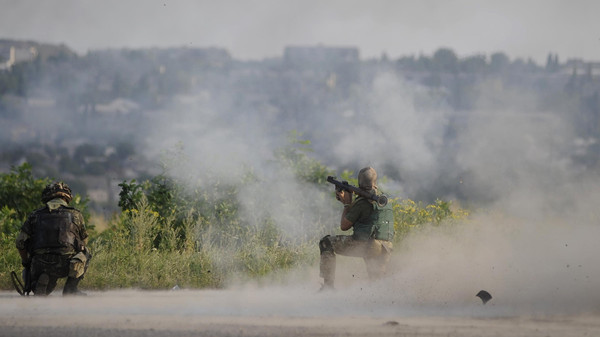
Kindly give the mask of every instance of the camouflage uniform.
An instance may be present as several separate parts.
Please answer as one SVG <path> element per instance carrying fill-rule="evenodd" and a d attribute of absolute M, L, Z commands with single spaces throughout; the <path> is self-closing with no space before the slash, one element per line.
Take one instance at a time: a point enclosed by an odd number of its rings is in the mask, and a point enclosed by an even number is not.
<path fill-rule="evenodd" d="M 371 213 L 375 211 L 371 201 L 362 197 L 358 197 L 349 205 L 345 205 L 348 209 L 345 214 L 345 218 L 352 223 L 353 235 L 336 235 L 332 236 L 328 235 L 322 238 L 319 244 L 320 252 L 320 275 L 324 280 L 324 289 L 333 288 L 335 279 L 336 259 L 336 254 L 354 257 L 360 257 L 364 259 L 369 277 L 372 281 L 385 275 L 388 262 L 390 261 L 393 245 L 391 241 L 374 239 L 372 236 L 373 223 L 370 223 Z M 366 190 L 376 190 L 375 182 L 376 178 L 376 172 L 371 168 L 364 168 L 359 175 L 359 187 Z M 365 172 L 372 175 L 365 179 Z"/>
<path fill-rule="evenodd" d="M 47 186 L 42 195 L 42 199 L 46 206 L 36 210 L 30 214 L 22 227 L 16 241 L 16 246 L 22 258 L 22 262 L 25 268 L 30 268 L 32 284 L 32 289 L 35 295 L 48 295 L 53 291 L 59 278 L 68 277 L 63 290 L 64 295 L 81 293 L 76 288 L 85 273 L 91 257 L 86 247 L 88 237 L 81 212 L 67 205 L 71 199 L 70 189 L 63 183 L 55 183 Z"/>

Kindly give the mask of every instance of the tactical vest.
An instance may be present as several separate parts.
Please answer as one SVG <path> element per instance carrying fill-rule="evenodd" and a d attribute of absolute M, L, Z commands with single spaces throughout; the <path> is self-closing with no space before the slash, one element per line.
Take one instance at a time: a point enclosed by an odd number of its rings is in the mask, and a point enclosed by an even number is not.
<path fill-rule="evenodd" d="M 370 202 L 373 208 L 370 214 L 365 220 L 354 224 L 353 237 L 358 240 L 367 240 L 372 238 L 380 240 L 392 241 L 395 233 L 394 228 L 394 219 L 392 207 L 388 204 L 381 208 L 376 202 Z"/>
<path fill-rule="evenodd" d="M 393 209 L 389 203 L 382 207 L 380 207 L 377 203 L 373 203 L 374 210 L 371 214 L 372 222 L 373 223 L 371 237 L 379 240 L 392 241 L 394 237 L 395 233 L 394 226 L 394 220 Z"/>
<path fill-rule="evenodd" d="M 77 236 L 77 227 L 73 221 L 73 217 L 71 213 L 62 209 L 49 213 L 42 211 L 37 215 L 32 227 L 32 233 L 30 249 L 32 252 L 41 249 L 48 249 L 51 251 L 56 250 L 57 252 L 61 251 L 74 249 Z"/>

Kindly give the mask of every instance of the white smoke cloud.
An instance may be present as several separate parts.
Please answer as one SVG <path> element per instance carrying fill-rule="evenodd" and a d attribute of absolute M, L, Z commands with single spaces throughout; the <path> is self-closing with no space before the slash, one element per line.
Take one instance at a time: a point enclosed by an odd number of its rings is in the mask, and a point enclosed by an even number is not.
<path fill-rule="evenodd" d="M 404 82 L 396 75 L 389 73 L 383 73 L 375 78 L 372 87 L 363 94 L 368 106 L 361 114 L 353 115 L 351 119 L 346 121 L 346 133 L 338 133 L 340 140 L 335 147 L 336 159 L 346 164 L 351 157 L 354 163 L 369 164 L 378 169 L 386 165 L 394 167 L 395 172 L 399 172 L 404 181 L 402 185 L 391 183 L 401 194 L 402 188 L 408 188 L 412 192 L 419 188 L 429 188 L 433 179 L 438 173 L 437 163 L 443 143 L 444 131 L 448 124 L 448 110 L 436 108 L 420 111 L 414 102 L 424 97 L 428 100 L 435 100 L 435 94 L 421 86 Z"/>
<path fill-rule="evenodd" d="M 480 289 L 491 291 L 497 306 L 536 310 L 582 309 L 591 307 L 596 298 L 587 294 L 598 293 L 600 271 L 593 261 L 599 250 L 594 244 L 599 216 L 596 205 L 600 196 L 595 174 L 581 169 L 571 159 L 575 138 L 572 118 L 558 106 L 555 112 L 536 109 L 537 98 L 533 92 L 509 92 L 492 84 L 479 87 L 480 100 L 475 111 L 458 113 L 444 107 L 445 92 L 427 90 L 389 73 L 383 73 L 356 94 L 357 107 L 342 101 L 337 110 L 303 115 L 299 132 L 313 135 L 314 156 L 339 172 L 343 169 L 358 171 L 362 166 L 371 165 L 383 172 L 399 173 L 401 181 L 387 181 L 383 187 L 394 196 L 404 197 L 420 190 L 435 191 L 441 199 L 462 191 L 467 201 L 484 209 L 473 209 L 474 216 L 468 223 L 451 227 L 430 228 L 414 233 L 396 247 L 391 277 L 373 285 L 367 284 L 362 261 L 340 258 L 339 271 L 340 295 L 332 295 L 337 304 L 366 300 L 438 306 L 468 305 Z M 280 123 L 294 126 L 293 121 L 281 120 L 280 111 L 232 110 L 228 96 L 221 101 L 203 92 L 178 99 L 164 110 L 147 112 L 142 128 L 148 155 L 155 158 L 177 144 L 182 144 L 184 155 L 180 161 L 170 157 L 173 175 L 194 176 L 201 187 L 206 178 L 226 183 L 237 182 L 250 170 L 258 181 L 243 187 L 239 194 L 242 216 L 252 225 L 270 219 L 289 237 L 311 237 L 315 231 L 334 231 L 339 221 L 339 209 L 329 200 L 324 200 L 320 189 L 296 181 L 288 170 L 275 162 L 273 154 L 276 149 L 287 145 Z M 291 277 L 286 287 L 296 287 L 298 282 L 307 282 L 302 287 L 320 286 L 315 265 L 308 277 Z M 437 186 L 439 181 L 454 182 L 457 190 L 448 193 Z M 347 293 L 362 288 L 366 290 L 354 300 L 345 299 Z M 445 136 L 449 126 L 455 127 L 455 138 Z"/>
<path fill-rule="evenodd" d="M 537 96 L 532 92 L 507 92 L 496 87 L 482 86 L 479 106 L 474 111 L 460 114 L 455 151 L 455 166 L 444 168 L 440 159 L 439 132 L 446 124 L 447 112 L 417 113 L 403 100 L 388 92 L 400 82 L 393 80 L 382 87 L 375 85 L 381 106 L 398 111 L 399 116 L 391 115 L 384 124 L 390 129 L 403 124 L 409 125 L 406 129 L 399 127 L 398 135 L 389 145 L 403 150 L 406 157 L 414 159 L 409 165 L 400 159 L 393 164 L 402 170 L 422 172 L 412 178 L 426 179 L 449 173 L 462 172 L 461 186 L 474 199 L 481 196 L 487 200 L 468 200 L 471 204 L 484 207 L 472 209 L 472 217 L 465 223 L 451 226 L 431 227 L 412 233 L 396 247 L 390 278 L 376 284 L 368 298 L 449 309 L 471 305 L 478 291 L 484 289 L 492 294 L 496 313 L 568 312 L 594 309 L 598 302 L 600 267 L 594 262 L 600 250 L 594 240 L 600 232 L 597 204 L 600 200 L 597 178 L 574 163 L 572 159 L 574 144 L 577 136 L 574 132 L 572 116 L 558 107 L 553 111 L 535 110 Z M 373 133 L 392 137 L 382 128 Z M 341 272 L 351 284 L 355 283 L 346 272 Z M 399 136 L 405 130 L 409 137 Z"/>

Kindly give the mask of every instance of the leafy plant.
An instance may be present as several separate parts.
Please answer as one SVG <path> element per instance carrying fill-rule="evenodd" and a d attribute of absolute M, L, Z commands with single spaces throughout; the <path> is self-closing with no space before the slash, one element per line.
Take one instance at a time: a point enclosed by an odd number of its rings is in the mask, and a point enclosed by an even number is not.
<path fill-rule="evenodd" d="M 303 181 L 316 184 L 325 184 L 328 175 L 333 175 L 332 171 L 318 161 L 307 155 L 313 151 L 310 146 L 311 142 L 308 140 L 301 139 L 302 133 L 295 131 L 291 131 L 288 136 L 288 145 L 275 151 L 275 157 L 282 165 L 291 169 L 295 173 L 296 177 Z"/>
<path fill-rule="evenodd" d="M 396 240 L 400 240 L 406 236 L 410 231 L 429 224 L 437 226 L 448 223 L 454 223 L 467 218 L 469 214 L 466 210 L 452 206 L 452 202 L 436 200 L 435 203 L 424 206 L 422 203 L 407 199 L 402 200 L 392 199 L 396 234 Z"/>
<path fill-rule="evenodd" d="M 0 207 L 6 207 L 12 211 L 10 216 L 17 220 L 24 220 L 29 212 L 42 206 L 41 199 L 41 193 L 46 185 L 50 183 L 51 179 L 47 178 L 39 179 L 34 178 L 32 171 L 32 166 L 26 162 L 17 167 L 12 167 L 10 173 L 0 175 Z"/>

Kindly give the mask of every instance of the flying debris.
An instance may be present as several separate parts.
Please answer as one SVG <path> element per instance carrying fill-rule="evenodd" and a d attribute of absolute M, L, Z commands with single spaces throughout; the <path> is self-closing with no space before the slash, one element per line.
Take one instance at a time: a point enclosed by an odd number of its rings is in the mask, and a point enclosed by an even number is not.
<path fill-rule="evenodd" d="M 486 304 L 490 299 L 491 301 L 492 297 L 490 293 L 484 290 L 482 290 L 478 292 L 476 296 L 480 298 L 482 300 L 483 304 Z"/>

